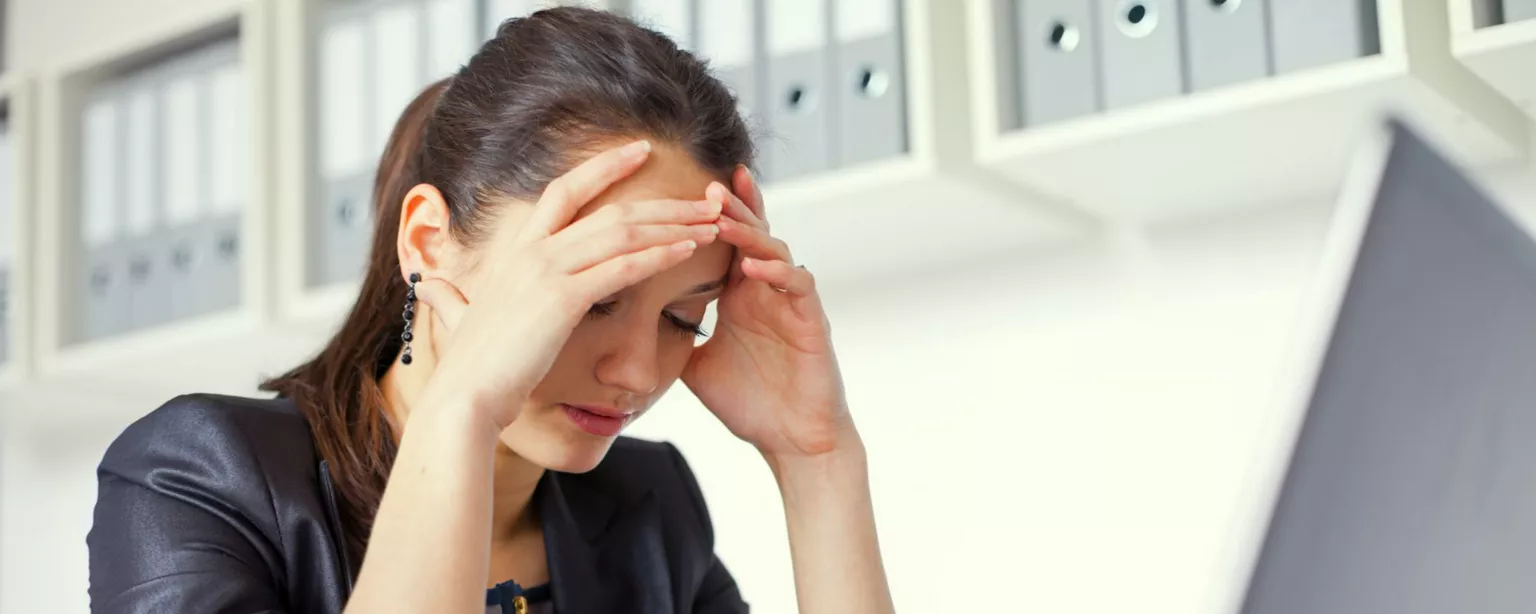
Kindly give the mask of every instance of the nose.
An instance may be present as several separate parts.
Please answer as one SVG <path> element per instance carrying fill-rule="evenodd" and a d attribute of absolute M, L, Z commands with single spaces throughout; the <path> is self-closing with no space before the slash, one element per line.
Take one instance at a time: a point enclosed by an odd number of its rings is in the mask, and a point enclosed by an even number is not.
<path fill-rule="evenodd" d="M 636 322 L 615 330 L 608 337 L 608 344 L 596 364 L 596 377 L 600 383 L 618 388 L 636 396 L 647 396 L 655 392 L 659 384 L 659 358 L 657 352 L 658 331 L 655 326 L 643 326 Z"/>

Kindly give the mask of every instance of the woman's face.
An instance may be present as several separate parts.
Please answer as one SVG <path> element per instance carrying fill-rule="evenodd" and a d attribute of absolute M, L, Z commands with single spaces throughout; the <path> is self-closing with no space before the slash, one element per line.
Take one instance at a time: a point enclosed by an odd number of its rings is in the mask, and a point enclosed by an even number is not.
<path fill-rule="evenodd" d="M 716 242 L 702 247 L 686 262 L 613 295 L 595 306 L 575 329 L 545 378 L 533 391 L 515 422 L 502 433 L 500 440 L 519 456 L 547 469 L 576 473 L 592 470 L 602 459 L 621 429 L 640 417 L 680 376 L 697 342 L 697 329 L 705 317 L 707 305 L 719 297 L 734 254 L 728 244 Z M 639 171 L 611 187 L 578 213 L 578 220 L 609 204 L 657 199 L 702 200 L 712 178 L 683 151 L 659 145 Z M 497 224 L 523 224 L 531 207 L 518 207 L 499 217 Z M 494 283 L 471 276 L 467 283 Z"/>

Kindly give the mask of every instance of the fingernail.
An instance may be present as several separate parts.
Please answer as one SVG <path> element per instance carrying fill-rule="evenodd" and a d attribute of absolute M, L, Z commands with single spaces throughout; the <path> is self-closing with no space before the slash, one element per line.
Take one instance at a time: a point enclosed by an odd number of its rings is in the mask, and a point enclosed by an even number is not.
<path fill-rule="evenodd" d="M 651 144 L 648 140 L 642 140 L 630 144 L 624 147 L 622 151 L 623 156 L 630 159 L 637 158 L 649 153 L 652 149 Z"/>
<path fill-rule="evenodd" d="M 680 252 L 687 252 L 695 250 L 697 247 L 697 243 L 692 240 L 686 240 L 673 245 L 674 250 Z"/>
<path fill-rule="evenodd" d="M 715 224 L 711 224 L 706 226 L 700 227 L 695 230 L 695 233 L 702 238 L 710 239 L 719 234 L 720 228 Z"/>
<path fill-rule="evenodd" d="M 746 175 L 749 180 L 755 183 L 756 179 L 754 174 L 750 168 L 742 164 L 743 171 L 744 170 Z"/>

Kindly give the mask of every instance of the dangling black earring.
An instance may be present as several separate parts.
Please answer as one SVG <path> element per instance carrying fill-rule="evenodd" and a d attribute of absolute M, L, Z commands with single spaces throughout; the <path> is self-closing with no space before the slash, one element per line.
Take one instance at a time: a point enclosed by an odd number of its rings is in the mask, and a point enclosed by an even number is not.
<path fill-rule="evenodd" d="M 403 316 L 405 323 L 401 339 L 404 345 L 403 353 L 401 359 L 402 364 L 407 365 L 412 364 L 411 344 L 413 337 L 412 333 L 415 310 L 415 303 L 417 299 L 416 290 L 416 285 L 421 279 L 419 273 L 412 272 L 409 277 L 410 288 L 407 293 Z"/>

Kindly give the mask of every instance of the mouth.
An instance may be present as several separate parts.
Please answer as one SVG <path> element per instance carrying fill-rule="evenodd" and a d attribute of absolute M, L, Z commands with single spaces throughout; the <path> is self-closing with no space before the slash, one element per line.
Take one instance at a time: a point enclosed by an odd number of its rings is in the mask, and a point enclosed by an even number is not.
<path fill-rule="evenodd" d="M 561 403 L 560 406 L 570 420 L 580 429 L 592 435 L 602 437 L 612 437 L 617 436 L 636 414 L 603 407 L 570 405 Z"/>

